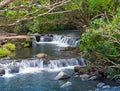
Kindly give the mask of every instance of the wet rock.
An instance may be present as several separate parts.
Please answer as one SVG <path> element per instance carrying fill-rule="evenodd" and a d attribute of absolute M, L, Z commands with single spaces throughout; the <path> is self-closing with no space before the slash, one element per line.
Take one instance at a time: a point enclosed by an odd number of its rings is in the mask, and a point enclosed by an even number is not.
<path fill-rule="evenodd" d="M 48 57 L 48 55 L 44 53 L 40 53 L 35 56 L 38 58 L 44 58 Z"/>
<path fill-rule="evenodd" d="M 58 50 L 63 51 L 72 51 L 76 49 L 76 47 L 64 47 L 66 48 L 61 48 Z"/>
<path fill-rule="evenodd" d="M 61 88 L 64 88 L 72 85 L 72 83 L 68 81 L 66 83 L 61 86 Z"/>
<path fill-rule="evenodd" d="M 40 40 L 40 37 L 41 35 L 37 33 L 33 34 L 30 36 L 35 36 L 37 42 L 41 41 Z"/>
<path fill-rule="evenodd" d="M 73 76 L 76 78 L 80 76 L 78 75 Z"/>
<path fill-rule="evenodd" d="M 89 80 L 93 80 L 97 79 L 97 76 L 93 76 L 89 78 L 87 79 Z"/>
<path fill-rule="evenodd" d="M 91 77 L 87 74 L 82 74 L 84 75 L 80 75 L 81 80 L 84 81 L 88 80 L 89 77 Z"/>
<path fill-rule="evenodd" d="M 2 68 L 0 68 L 0 76 L 1 76 L 5 74 L 5 70 Z"/>
<path fill-rule="evenodd" d="M 10 68 L 9 72 L 12 73 L 18 73 L 19 71 L 19 67 L 17 66 L 14 66 L 10 67 Z"/>
<path fill-rule="evenodd" d="M 100 82 L 102 83 L 98 83 L 97 86 L 98 87 L 100 88 L 104 86 L 106 84 L 104 83 Z"/>
<path fill-rule="evenodd" d="M 97 87 L 95 90 L 96 91 L 100 91 Z"/>
<path fill-rule="evenodd" d="M 109 89 L 110 87 L 110 85 L 106 85 L 101 88 L 105 89 Z"/>
<path fill-rule="evenodd" d="M 66 73 L 61 71 L 55 78 L 55 80 L 61 80 L 70 78 L 70 76 Z"/>
<path fill-rule="evenodd" d="M 51 42 L 53 39 L 54 38 L 48 35 L 46 35 L 43 37 L 43 41 L 46 42 Z"/>
<path fill-rule="evenodd" d="M 88 72 L 88 67 L 84 66 L 86 67 L 77 66 L 75 67 L 74 68 L 74 72 L 81 74 L 89 73 Z"/>

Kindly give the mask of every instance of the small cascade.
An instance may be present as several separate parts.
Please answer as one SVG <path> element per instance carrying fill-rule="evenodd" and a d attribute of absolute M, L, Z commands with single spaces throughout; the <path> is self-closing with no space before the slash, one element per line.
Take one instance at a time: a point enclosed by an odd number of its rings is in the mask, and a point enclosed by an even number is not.
<path fill-rule="evenodd" d="M 39 36 L 39 41 L 37 40 L 38 38 L 36 40 L 36 36 L 32 36 L 33 41 L 36 41 L 36 43 L 57 43 L 58 45 L 62 45 L 61 44 L 73 47 L 76 47 L 80 41 L 78 38 L 74 37 L 70 37 L 63 35 L 43 35 Z"/>
<path fill-rule="evenodd" d="M 85 65 L 84 59 L 80 58 L 81 59 L 74 58 L 70 58 L 72 59 L 63 59 L 55 60 L 45 61 L 41 59 L 27 60 L 28 59 L 24 60 L 23 60 L 20 62 L 14 61 L 10 63 L 2 64 L 0 65 L 3 65 L 4 70 L 5 68 L 5 73 L 6 75 L 10 74 L 17 73 L 25 72 L 26 69 L 31 69 L 28 71 L 33 71 L 32 68 L 35 69 L 36 69 L 36 71 L 43 69 L 41 70 L 48 70 L 46 71 L 53 70 L 69 67 L 67 68 L 69 68 L 80 65 L 82 66 L 86 66 Z"/>

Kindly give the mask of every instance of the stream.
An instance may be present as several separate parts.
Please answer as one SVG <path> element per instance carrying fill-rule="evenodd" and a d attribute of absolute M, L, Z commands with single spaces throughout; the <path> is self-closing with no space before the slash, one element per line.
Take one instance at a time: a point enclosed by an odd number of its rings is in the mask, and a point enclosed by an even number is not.
<path fill-rule="evenodd" d="M 8 58 L 0 59 L 0 68 L 4 68 L 5 70 L 5 75 L 1 76 L 0 77 L 0 91 L 120 91 L 120 88 L 119 83 L 115 83 L 114 81 L 103 80 L 101 81 L 99 80 L 83 81 L 79 78 L 81 77 L 76 77 L 73 75 L 74 71 L 74 66 L 86 66 L 85 60 L 77 55 L 69 51 L 60 51 L 60 48 L 64 48 L 69 46 L 71 47 L 75 47 L 80 41 L 79 34 L 77 31 L 68 32 L 66 33 L 61 32 L 58 34 L 46 34 L 42 36 L 38 39 L 37 40 L 35 36 L 33 36 L 33 44 L 32 48 L 27 48 L 17 49 L 16 52 L 15 59 L 13 60 Z M 72 77 L 70 79 L 62 80 L 56 80 L 54 79 L 59 72 L 63 71 L 67 73 L 67 74 Z M 46 53 L 49 57 L 50 58 L 49 61 L 45 62 L 43 59 L 37 58 L 34 56 L 39 53 Z M 67 82 L 68 81 L 72 83 L 70 86 L 69 86 L 62 88 L 61 87 L 63 84 Z M 104 87 L 98 87 L 97 84 L 101 83 L 102 81 L 105 85 Z"/>

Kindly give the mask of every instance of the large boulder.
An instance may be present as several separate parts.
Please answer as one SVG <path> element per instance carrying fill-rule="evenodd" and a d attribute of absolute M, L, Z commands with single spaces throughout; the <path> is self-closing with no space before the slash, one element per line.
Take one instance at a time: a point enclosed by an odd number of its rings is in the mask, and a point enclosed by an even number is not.
<path fill-rule="evenodd" d="M 0 76 L 1 76 L 5 74 L 5 70 L 2 68 L 0 68 Z"/>
<path fill-rule="evenodd" d="M 44 58 L 48 57 L 48 55 L 44 53 L 40 53 L 35 56 L 38 58 Z"/>
<path fill-rule="evenodd" d="M 70 78 L 70 76 L 66 73 L 61 71 L 55 78 L 55 80 L 61 80 Z"/>
<path fill-rule="evenodd" d="M 68 81 L 66 83 L 61 86 L 61 88 L 64 88 L 72 85 L 72 83 Z"/>

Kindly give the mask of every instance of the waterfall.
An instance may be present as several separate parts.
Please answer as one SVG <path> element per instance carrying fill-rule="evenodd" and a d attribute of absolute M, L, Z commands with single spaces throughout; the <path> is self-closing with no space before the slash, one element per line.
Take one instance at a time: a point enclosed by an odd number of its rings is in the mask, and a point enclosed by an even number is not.
<path fill-rule="evenodd" d="M 34 42 L 35 40 L 37 44 L 38 42 L 38 44 L 41 43 L 55 43 L 59 45 L 66 45 L 72 47 L 76 47 L 80 41 L 79 38 L 75 37 L 70 37 L 63 35 L 41 35 L 39 39 L 40 41 L 39 42 L 35 39 L 37 38 L 34 36 L 32 38 Z"/>
<path fill-rule="evenodd" d="M 33 69 L 37 71 L 42 69 L 43 70 L 48 70 L 46 71 L 53 70 L 69 67 L 67 68 L 69 68 L 80 65 L 82 66 L 86 66 L 85 65 L 84 59 L 80 58 L 79 59 L 77 58 L 73 58 L 69 59 L 63 59 L 55 60 L 45 61 L 41 59 L 27 60 L 28 59 L 23 60 L 20 62 L 14 61 L 10 63 L 2 64 L 0 64 L 5 70 L 5 74 L 8 74 L 6 75 L 16 73 L 26 72 L 25 70 L 27 69 L 27 73 L 29 68 L 29 72 L 33 72 L 31 71 L 35 72 L 31 69 Z"/>

